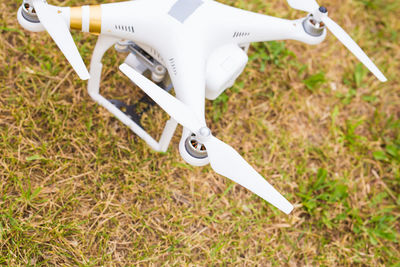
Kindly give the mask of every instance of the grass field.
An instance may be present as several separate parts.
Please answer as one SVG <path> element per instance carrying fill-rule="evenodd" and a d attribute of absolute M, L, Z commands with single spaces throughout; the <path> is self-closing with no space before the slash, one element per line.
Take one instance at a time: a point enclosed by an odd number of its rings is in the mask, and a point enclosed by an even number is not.
<path fill-rule="evenodd" d="M 293 41 L 255 44 L 250 50 L 249 64 L 234 86 L 215 101 L 206 103 L 207 121 L 214 134 L 237 149 L 249 162 L 295 205 L 294 211 L 288 216 L 236 184 L 214 173 L 209 166 L 202 168 L 191 167 L 180 158 L 178 151 L 179 133 L 175 137 L 167 153 L 155 153 L 141 140 L 103 109 L 93 102 L 86 92 L 87 83 L 79 80 L 48 35 L 25 32 L 17 23 L 16 12 L 21 1 L 0 1 L 0 264 L 13 266 L 70 265 L 90 266 L 107 265 L 195 265 L 288 266 L 321 265 L 400 266 L 399 230 L 400 178 L 400 2 L 396 0 L 355 0 L 319 1 L 328 7 L 332 18 L 345 28 L 388 77 L 389 81 L 383 85 L 363 68 L 347 50 L 330 34 L 322 45 L 309 46 Z M 116 70 L 124 58 L 111 49 L 105 60 L 103 91 L 107 96 L 133 103 L 143 95 Z M 241 1 L 223 0 L 227 4 L 257 12 L 293 19 L 305 14 L 289 8 L 284 0 L 255 0 Z M 153 108 L 142 122 L 150 132 L 159 136 L 163 122 L 169 117 L 158 108 Z M 87 66 L 96 40 L 93 35 L 73 33 Z M 99 1 L 62 1 L 50 0 L 50 4 L 67 5 L 95 4 Z"/>

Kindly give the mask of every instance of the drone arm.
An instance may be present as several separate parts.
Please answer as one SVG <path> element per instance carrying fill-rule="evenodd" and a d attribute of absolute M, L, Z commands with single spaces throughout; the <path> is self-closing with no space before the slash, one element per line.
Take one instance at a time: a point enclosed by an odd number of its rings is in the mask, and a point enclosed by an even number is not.
<path fill-rule="evenodd" d="M 211 2 L 209 8 L 205 11 L 210 17 L 217 18 L 210 22 L 209 26 L 215 34 L 216 38 L 221 38 L 221 36 L 226 36 L 227 40 L 224 41 L 232 41 L 232 39 L 239 44 L 279 40 L 295 40 L 310 44 L 317 44 L 323 41 L 326 35 L 326 31 L 324 31 L 322 35 L 317 37 L 312 36 L 305 32 L 302 23 L 304 18 L 296 20 L 289 20 L 266 15 L 252 12 L 232 7 L 226 7 L 226 6 L 216 2 Z M 222 25 L 216 29 L 215 25 Z"/>
<path fill-rule="evenodd" d="M 102 23 L 102 9 L 101 5 L 88 5 L 72 7 L 61 7 L 49 5 L 49 7 L 53 8 L 59 14 L 63 16 L 65 22 L 71 30 L 75 30 L 92 33 L 97 35 L 101 33 Z"/>
<path fill-rule="evenodd" d="M 101 30 L 101 6 L 99 5 L 84 6 L 72 7 L 61 7 L 53 5 L 47 5 L 48 9 L 59 16 L 61 16 L 67 26 L 71 29 L 78 30 L 84 32 L 88 32 L 96 34 L 100 34 Z M 18 12 L 18 20 L 23 27 L 28 30 L 35 32 L 44 31 L 45 29 L 40 21 L 32 24 L 32 19 L 28 19 L 24 18 L 28 15 L 23 16 L 22 11 L 23 7 L 21 6 Z"/>
<path fill-rule="evenodd" d="M 234 33 L 233 37 L 239 43 L 259 42 L 281 40 L 296 40 L 308 44 L 318 44 L 324 40 L 326 36 L 326 30 L 319 36 L 312 36 L 305 31 L 303 25 L 304 18 L 296 20 L 288 20 L 260 14 L 249 12 L 244 12 L 245 15 L 241 22 L 240 26 L 238 26 L 238 30 Z"/>

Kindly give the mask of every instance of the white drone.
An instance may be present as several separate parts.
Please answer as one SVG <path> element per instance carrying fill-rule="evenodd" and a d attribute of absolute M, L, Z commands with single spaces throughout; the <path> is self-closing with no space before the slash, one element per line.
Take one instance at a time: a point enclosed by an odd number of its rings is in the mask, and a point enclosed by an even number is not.
<path fill-rule="evenodd" d="M 324 40 L 328 29 L 382 82 L 386 81 L 385 77 L 368 57 L 340 26 L 330 19 L 326 8 L 318 5 L 315 0 L 287 0 L 292 8 L 308 12 L 308 16 L 295 20 L 288 20 L 255 13 L 235 8 L 210 0 L 138 0 L 90 6 L 72 7 L 59 7 L 50 5 L 44 0 L 24 0 L 18 12 L 18 21 L 27 30 L 37 32 L 46 30 L 51 36 L 81 79 L 89 79 L 88 90 L 90 96 L 114 115 L 147 143 L 152 148 L 157 151 L 166 151 L 178 123 L 184 126 L 179 148 L 180 154 L 187 163 L 197 166 L 202 166 L 209 163 L 216 172 L 238 183 L 289 215 L 294 207 L 258 173 L 231 147 L 213 136 L 205 121 L 205 98 L 214 100 L 226 89 L 232 86 L 244 68 L 248 60 L 247 52 L 250 42 L 259 42 L 290 39 L 310 44 L 319 44 Z M 133 106 L 129 106 L 120 101 L 105 99 L 99 92 L 102 67 L 101 59 L 107 50 L 114 45 L 118 52 L 130 52 L 125 61 L 119 68 L 128 77 L 154 101 L 172 117 L 166 124 L 159 142 L 150 136 L 140 125 L 140 115 L 136 114 Z M 91 62 L 89 74 L 70 33 L 69 29 L 74 29 L 99 35 Z M 168 93 L 173 86 L 176 97 Z"/>

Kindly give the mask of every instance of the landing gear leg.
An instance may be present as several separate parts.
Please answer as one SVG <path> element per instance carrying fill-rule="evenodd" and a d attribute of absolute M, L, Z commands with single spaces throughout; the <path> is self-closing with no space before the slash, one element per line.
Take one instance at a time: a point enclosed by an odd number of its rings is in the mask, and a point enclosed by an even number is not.
<path fill-rule="evenodd" d="M 95 47 L 92 58 L 90 68 L 90 77 L 88 85 L 88 93 L 96 102 L 105 108 L 110 112 L 118 119 L 127 126 L 148 144 L 153 150 L 161 152 L 165 152 L 168 148 L 170 142 L 177 126 L 177 122 L 173 119 L 168 120 L 165 126 L 159 142 L 158 142 L 152 137 L 139 125 L 126 114 L 99 93 L 102 68 L 101 60 L 106 51 L 112 46 L 120 40 L 107 36 L 100 36 Z"/>

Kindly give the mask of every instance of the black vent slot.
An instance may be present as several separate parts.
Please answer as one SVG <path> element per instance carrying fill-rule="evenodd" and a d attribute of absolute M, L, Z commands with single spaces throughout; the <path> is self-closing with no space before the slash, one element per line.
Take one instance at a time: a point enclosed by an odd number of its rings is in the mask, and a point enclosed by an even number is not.
<path fill-rule="evenodd" d="M 133 26 L 121 25 L 115 25 L 115 29 L 121 31 L 129 32 L 134 33 L 134 28 Z"/>
<path fill-rule="evenodd" d="M 233 38 L 238 38 L 248 36 L 251 34 L 248 32 L 236 32 L 233 34 Z"/>
<path fill-rule="evenodd" d="M 175 76 L 176 74 L 177 76 L 177 72 L 175 63 L 175 59 L 174 58 L 170 58 L 169 61 L 171 66 Z"/>

